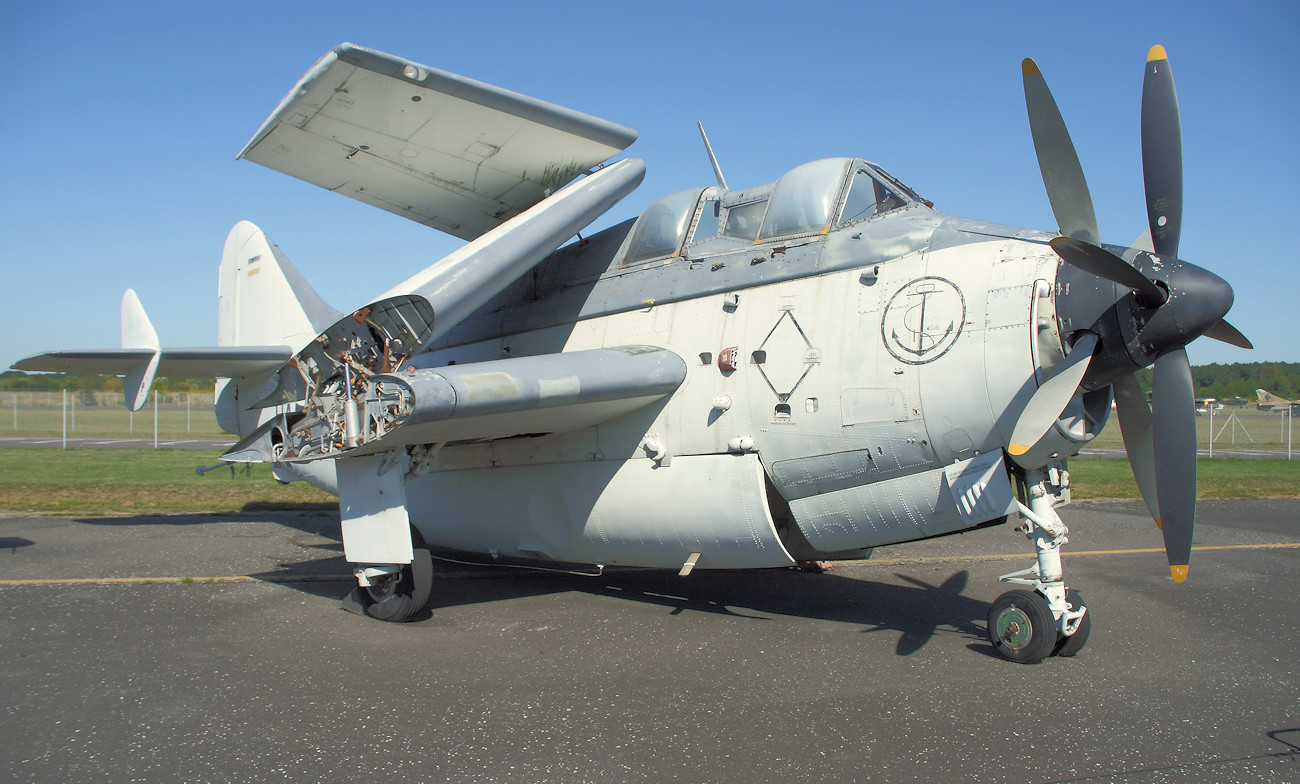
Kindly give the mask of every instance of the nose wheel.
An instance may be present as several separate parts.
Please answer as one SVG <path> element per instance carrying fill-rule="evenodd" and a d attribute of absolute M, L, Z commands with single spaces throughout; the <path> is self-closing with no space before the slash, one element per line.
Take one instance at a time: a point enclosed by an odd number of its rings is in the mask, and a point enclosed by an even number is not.
<path fill-rule="evenodd" d="M 1052 654 L 1057 642 L 1056 624 L 1046 599 L 1035 592 L 1024 590 L 1014 590 L 1003 594 L 993 603 L 988 616 L 988 636 L 1000 656 L 1014 662 L 1028 664 L 1038 663 Z"/>
<path fill-rule="evenodd" d="M 1085 612 L 1072 635 L 1066 636 L 1060 631 L 1061 623 L 1054 617 L 1049 602 L 1042 594 L 1027 590 L 1013 590 L 1003 594 L 994 602 L 988 614 L 987 627 L 989 639 L 1000 656 L 1014 662 L 1035 665 L 1050 656 L 1073 657 L 1085 646 L 1089 635 L 1091 613 Z M 1072 612 L 1087 610 L 1078 592 L 1072 589 L 1065 593 Z"/>
<path fill-rule="evenodd" d="M 1068 474 L 1063 463 L 1055 463 L 1050 470 L 1026 470 L 1029 506 L 1019 505 L 1024 522 L 1021 529 L 1035 545 L 1037 560 L 1030 568 L 1002 576 L 1000 580 L 1026 587 L 1004 593 L 992 604 L 987 619 L 987 635 L 996 652 L 1004 658 L 1018 663 L 1035 664 L 1052 655 L 1072 658 L 1085 646 L 1090 632 L 1091 616 L 1077 590 L 1065 589 L 1059 549 L 1067 542 L 1067 529 L 1053 509 L 1067 497 Z"/>

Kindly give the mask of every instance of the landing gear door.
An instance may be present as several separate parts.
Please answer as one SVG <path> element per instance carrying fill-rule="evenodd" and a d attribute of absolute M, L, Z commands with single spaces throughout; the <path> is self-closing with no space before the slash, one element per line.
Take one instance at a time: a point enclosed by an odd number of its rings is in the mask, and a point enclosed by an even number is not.
<path fill-rule="evenodd" d="M 394 464 L 391 453 L 336 460 L 339 500 L 345 556 L 350 563 L 381 564 L 410 564 L 414 556 L 404 492 L 402 466 Z"/>

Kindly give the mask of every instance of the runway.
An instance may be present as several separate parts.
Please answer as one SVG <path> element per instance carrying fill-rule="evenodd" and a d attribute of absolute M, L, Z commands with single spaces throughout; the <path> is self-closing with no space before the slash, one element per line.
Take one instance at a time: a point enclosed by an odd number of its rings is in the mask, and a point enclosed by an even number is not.
<path fill-rule="evenodd" d="M 1094 615 L 1092 638 L 1080 656 L 1021 667 L 996 658 L 983 636 L 988 604 L 1004 590 L 996 576 L 1028 566 L 1030 547 L 1010 526 L 878 550 L 872 560 L 842 564 L 828 574 L 779 571 L 673 573 L 607 570 L 601 577 L 439 563 L 429 612 L 414 624 L 388 625 L 340 611 L 337 602 L 350 588 L 335 516 L 277 514 L 119 518 L 0 518 L 0 654 L 4 655 L 0 766 L 11 781 L 300 781 L 393 779 L 420 782 L 816 781 L 897 782 L 1300 782 L 1300 579 L 1300 500 L 1201 502 L 1190 577 L 1184 585 L 1171 583 L 1157 532 L 1138 503 L 1076 504 L 1062 511 L 1072 533 L 1064 555 L 1068 580 L 1084 594 Z"/>

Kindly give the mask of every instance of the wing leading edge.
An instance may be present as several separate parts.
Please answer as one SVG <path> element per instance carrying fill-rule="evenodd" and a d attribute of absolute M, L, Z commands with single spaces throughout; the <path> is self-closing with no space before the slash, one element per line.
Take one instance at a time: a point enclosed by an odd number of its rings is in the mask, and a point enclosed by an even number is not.
<path fill-rule="evenodd" d="M 584 172 L 633 143 L 636 131 L 592 116 L 377 51 L 345 43 L 325 54 L 290 92 L 238 156 L 470 241 L 537 203 Z"/>

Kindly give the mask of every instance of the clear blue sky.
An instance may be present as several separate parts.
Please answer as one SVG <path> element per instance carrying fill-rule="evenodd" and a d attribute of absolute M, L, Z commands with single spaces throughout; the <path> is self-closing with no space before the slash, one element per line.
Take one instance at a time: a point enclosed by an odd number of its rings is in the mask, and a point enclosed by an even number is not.
<path fill-rule="evenodd" d="M 303 72 L 330 47 L 349 40 L 632 126 L 641 137 L 628 151 L 649 164 L 645 184 L 597 226 L 632 216 L 661 194 L 713 181 L 694 123 L 703 120 L 732 187 L 770 182 L 796 164 L 825 156 L 860 155 L 883 165 L 946 212 L 1048 231 L 1056 226 L 1037 169 L 1023 104 L 1019 61 L 1034 56 L 1057 97 L 1087 173 L 1105 241 L 1129 245 L 1145 226 L 1139 145 L 1139 107 L 1144 60 L 1150 44 L 1163 43 L 1171 59 L 1182 108 L 1186 199 L 1180 256 L 1223 275 L 1237 291 L 1230 318 L 1259 348 L 1250 353 L 1202 338 L 1191 347 L 1192 362 L 1300 361 L 1293 315 L 1300 302 L 1294 225 L 1300 208 L 1299 6 L 1292 2 L 912 3 L 274 3 L 67 3 L 12 3 L 5 13 L 7 65 L 0 116 L 0 238 L 4 271 L 0 367 L 41 349 L 117 347 L 120 295 L 135 287 L 166 346 L 215 343 L 217 267 L 225 234 L 241 218 L 260 224 L 331 305 L 349 311 L 455 248 L 459 241 L 234 157 Z"/>

